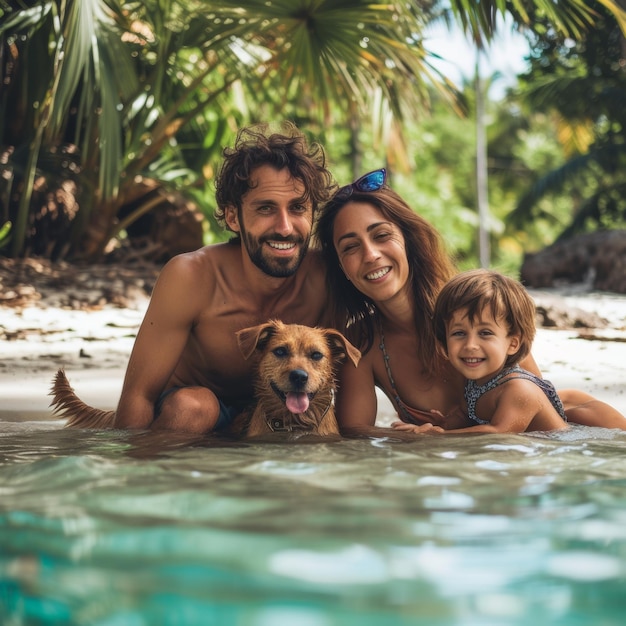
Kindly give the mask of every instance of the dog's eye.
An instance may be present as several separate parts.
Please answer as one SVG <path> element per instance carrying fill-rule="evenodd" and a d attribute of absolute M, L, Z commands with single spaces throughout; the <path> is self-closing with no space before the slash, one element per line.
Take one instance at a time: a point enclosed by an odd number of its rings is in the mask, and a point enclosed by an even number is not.
<path fill-rule="evenodd" d="M 286 347 L 282 346 L 276 348 L 272 351 L 275 356 L 279 358 L 283 358 L 289 356 L 289 353 Z"/>
<path fill-rule="evenodd" d="M 315 351 L 310 354 L 310 358 L 315 361 L 318 361 L 324 358 L 324 354 L 318 351 Z"/>

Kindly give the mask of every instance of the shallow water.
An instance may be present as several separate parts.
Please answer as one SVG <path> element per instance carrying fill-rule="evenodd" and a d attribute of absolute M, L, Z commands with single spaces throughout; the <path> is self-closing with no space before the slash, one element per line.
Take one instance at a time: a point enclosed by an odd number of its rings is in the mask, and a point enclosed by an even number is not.
<path fill-rule="evenodd" d="M 318 442 L 240 443 L 211 438 L 193 441 L 149 433 L 63 430 L 60 422 L 0 423 L 0 623 L 4 626 L 28 624 L 132 626 L 177 625 L 314 626 L 355 625 L 611 625 L 623 624 L 626 599 L 626 433 L 580 427 L 550 435 L 429 436 L 410 443 L 383 438 Z"/>

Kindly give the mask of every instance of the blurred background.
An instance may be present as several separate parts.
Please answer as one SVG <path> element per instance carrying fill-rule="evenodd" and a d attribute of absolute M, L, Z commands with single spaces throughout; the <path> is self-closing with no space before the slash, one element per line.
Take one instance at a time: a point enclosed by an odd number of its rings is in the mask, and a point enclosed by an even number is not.
<path fill-rule="evenodd" d="M 214 177 L 223 147 L 232 143 L 237 129 L 251 123 L 290 120 L 327 150 L 330 167 L 340 185 L 383 165 L 390 171 L 390 184 L 440 230 L 459 267 L 491 266 L 516 275 L 530 254 L 568 242 L 597 242 L 597 233 L 621 233 L 626 221 L 626 12 L 611 0 L 490 0 L 467 3 L 460 0 L 372 3 L 362 0 L 250 0 L 244 3 L 191 0 L 85 0 L 0 2 L 0 257 L 90 263 L 114 261 L 162 263 L 175 254 L 228 238 L 214 220 Z M 625 250 L 622 237 L 611 250 Z"/>

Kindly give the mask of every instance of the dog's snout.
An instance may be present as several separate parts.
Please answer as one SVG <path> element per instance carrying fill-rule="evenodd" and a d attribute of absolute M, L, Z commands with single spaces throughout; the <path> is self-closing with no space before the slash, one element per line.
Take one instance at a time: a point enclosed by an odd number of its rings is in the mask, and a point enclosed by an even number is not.
<path fill-rule="evenodd" d="M 308 373 L 301 369 L 295 369 L 290 371 L 289 378 L 291 384 L 297 388 L 301 388 L 307 383 L 308 379 Z"/>

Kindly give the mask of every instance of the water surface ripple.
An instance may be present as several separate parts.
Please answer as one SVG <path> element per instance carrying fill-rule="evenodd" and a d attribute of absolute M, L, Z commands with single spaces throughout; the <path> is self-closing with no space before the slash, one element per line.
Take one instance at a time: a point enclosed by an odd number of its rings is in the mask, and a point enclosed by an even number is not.
<path fill-rule="evenodd" d="M 1 423 L 0 434 L 0 624 L 186 625 L 323 626 L 345 625 L 556 625 L 622 625 L 626 602 L 626 433 L 580 427 L 553 434 L 423 437 L 411 443 L 387 438 L 313 442 L 235 442 L 217 438 L 193 439 L 165 434 L 63 430 L 58 422 Z"/>

